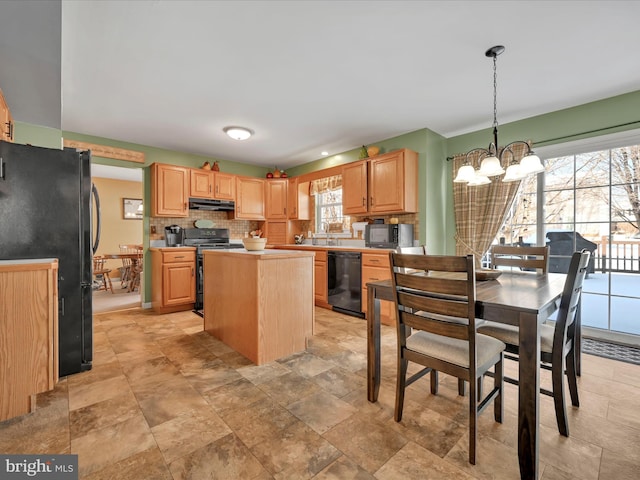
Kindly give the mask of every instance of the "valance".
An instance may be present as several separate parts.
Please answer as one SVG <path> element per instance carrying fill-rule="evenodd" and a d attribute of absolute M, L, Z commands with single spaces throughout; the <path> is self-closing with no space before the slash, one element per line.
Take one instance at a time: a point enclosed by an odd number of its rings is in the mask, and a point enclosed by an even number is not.
<path fill-rule="evenodd" d="M 342 175 L 334 175 L 336 176 L 327 177 L 311 181 L 310 184 L 310 195 L 315 195 L 324 193 L 338 189 L 342 187 Z"/>

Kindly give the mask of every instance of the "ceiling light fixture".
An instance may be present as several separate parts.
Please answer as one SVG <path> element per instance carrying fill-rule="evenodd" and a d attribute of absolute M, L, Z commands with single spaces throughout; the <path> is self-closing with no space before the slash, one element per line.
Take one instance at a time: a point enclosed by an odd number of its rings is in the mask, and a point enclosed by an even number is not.
<path fill-rule="evenodd" d="M 222 129 L 228 136 L 236 140 L 245 140 L 251 137 L 254 132 L 244 127 L 234 126 L 228 126 Z"/>
<path fill-rule="evenodd" d="M 321 154 L 323 156 L 328 156 L 329 154 L 330 153 L 326 151 L 322 151 Z"/>
<path fill-rule="evenodd" d="M 498 145 L 497 98 L 497 56 L 504 52 L 505 46 L 494 46 L 485 52 L 485 56 L 493 58 L 494 113 L 493 120 L 493 139 L 488 148 L 476 148 L 467 152 L 464 165 L 459 168 L 454 183 L 465 183 L 469 186 L 476 186 L 491 183 L 489 178 L 505 173 L 503 159 L 508 152 L 511 157 L 510 163 L 506 169 L 506 173 L 502 181 L 507 182 L 519 181 L 531 174 L 536 174 L 545 170 L 539 158 L 525 141 L 513 141 L 500 150 Z M 515 145 L 522 145 L 526 147 L 526 154 L 519 164 L 514 161 L 514 154 L 511 147 Z M 469 159 L 471 154 L 479 153 L 478 161 L 481 161 L 479 170 L 475 170 Z"/>

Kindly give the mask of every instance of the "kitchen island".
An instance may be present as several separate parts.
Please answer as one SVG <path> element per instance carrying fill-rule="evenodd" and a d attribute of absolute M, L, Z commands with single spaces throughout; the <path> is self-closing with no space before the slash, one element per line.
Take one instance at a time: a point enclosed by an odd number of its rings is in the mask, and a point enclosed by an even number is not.
<path fill-rule="evenodd" d="M 314 334 L 314 252 L 287 250 L 248 251 L 243 249 L 224 250 L 207 250 L 203 252 L 204 266 L 204 329 L 211 334 L 258 365 L 270 362 L 306 349 L 307 339 Z"/>

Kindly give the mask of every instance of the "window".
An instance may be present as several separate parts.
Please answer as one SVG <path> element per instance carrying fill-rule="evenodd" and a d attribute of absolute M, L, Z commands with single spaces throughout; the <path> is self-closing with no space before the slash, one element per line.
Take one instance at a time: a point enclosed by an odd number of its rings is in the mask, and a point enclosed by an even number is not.
<path fill-rule="evenodd" d="M 316 219 L 316 232 L 337 233 L 342 233 L 349 230 L 350 217 L 344 217 L 342 211 L 342 189 L 340 188 L 335 190 L 318 193 L 315 197 Z"/>
<path fill-rule="evenodd" d="M 640 142 L 636 135 L 633 146 L 623 141 L 605 148 L 584 152 L 584 146 L 576 145 L 576 153 L 568 153 L 564 145 L 562 155 L 546 154 L 546 171 L 535 178 L 523 181 L 511 211 L 495 242 L 516 243 L 520 240 L 524 243 L 550 246 L 550 272 L 566 272 L 572 251 L 588 248 L 592 253 L 587 277 L 583 286 L 582 309 L 582 325 L 594 329 L 595 334 L 606 338 L 619 339 L 619 334 L 640 335 L 640 322 L 635 314 L 640 308 Z"/>

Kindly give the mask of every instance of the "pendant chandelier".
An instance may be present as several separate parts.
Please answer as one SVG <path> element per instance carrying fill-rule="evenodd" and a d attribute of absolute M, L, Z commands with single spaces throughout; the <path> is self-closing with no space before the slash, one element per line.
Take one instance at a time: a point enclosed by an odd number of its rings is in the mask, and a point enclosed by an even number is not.
<path fill-rule="evenodd" d="M 485 52 L 485 56 L 493 58 L 494 87 L 493 134 L 493 139 L 488 148 L 475 148 L 466 153 L 465 163 L 458 171 L 454 183 L 465 183 L 469 186 L 476 186 L 492 183 L 489 178 L 504 174 L 502 182 L 512 182 L 521 180 L 529 175 L 542 172 L 544 168 L 539 158 L 525 141 L 513 141 L 500 150 L 498 146 L 497 97 L 497 56 L 504 52 L 505 46 L 494 46 Z M 516 145 L 522 145 L 526 147 L 526 153 L 519 164 L 515 161 L 514 153 L 511 148 Z M 479 154 L 480 168 L 476 170 L 469 159 L 472 154 Z M 502 166 L 509 162 L 506 171 Z"/>

